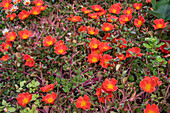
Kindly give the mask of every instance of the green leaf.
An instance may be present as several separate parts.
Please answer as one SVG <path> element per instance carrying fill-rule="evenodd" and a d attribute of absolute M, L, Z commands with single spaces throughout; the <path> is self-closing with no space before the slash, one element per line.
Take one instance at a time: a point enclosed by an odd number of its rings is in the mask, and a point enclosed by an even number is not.
<path fill-rule="evenodd" d="M 157 11 L 162 15 L 160 18 L 165 19 L 166 22 L 166 18 L 169 18 L 170 14 L 169 10 L 170 12 L 170 5 L 166 4 L 167 5 L 163 5 L 159 7 Z"/>
<path fill-rule="evenodd" d="M 26 82 L 27 81 L 24 81 L 20 82 L 20 87 L 23 87 Z"/>
<path fill-rule="evenodd" d="M 2 102 L 2 105 L 7 106 L 9 105 L 7 103 L 4 99 Z"/>
<path fill-rule="evenodd" d="M 8 107 L 10 108 L 6 108 L 11 112 L 15 112 L 16 110 L 16 108 L 12 107 Z"/>
<path fill-rule="evenodd" d="M 155 46 L 158 47 L 159 47 L 165 44 L 166 43 L 162 42 L 157 45 Z"/>
<path fill-rule="evenodd" d="M 151 46 L 146 43 L 142 44 L 147 48 L 153 48 Z"/>
<path fill-rule="evenodd" d="M 154 10 L 158 9 L 157 8 L 157 4 L 156 0 L 151 0 L 152 5 Z"/>
<path fill-rule="evenodd" d="M 147 11 L 147 12 L 158 18 L 160 18 L 162 15 L 157 11 L 152 11 L 151 10 Z"/>

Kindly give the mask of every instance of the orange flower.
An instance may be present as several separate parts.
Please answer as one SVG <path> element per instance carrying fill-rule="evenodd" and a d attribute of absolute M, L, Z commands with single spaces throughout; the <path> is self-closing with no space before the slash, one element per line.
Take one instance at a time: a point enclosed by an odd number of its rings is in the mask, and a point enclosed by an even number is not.
<path fill-rule="evenodd" d="M 80 96 L 76 101 L 75 103 L 77 108 L 81 108 L 85 110 L 86 109 L 88 109 L 89 111 L 91 104 L 89 101 L 89 97 L 86 95 L 83 96 L 85 97 Z"/>
<path fill-rule="evenodd" d="M 88 34 L 95 35 L 97 35 L 99 33 L 99 29 L 96 29 L 95 31 L 95 27 L 91 28 L 92 27 L 87 27 Z"/>
<path fill-rule="evenodd" d="M 18 15 L 21 20 L 23 20 L 27 18 L 28 16 L 29 18 L 30 12 L 28 11 L 22 10 Z"/>
<path fill-rule="evenodd" d="M 129 58 L 127 57 L 132 57 L 132 56 L 131 52 L 132 53 L 136 56 L 134 57 L 139 56 L 140 57 L 144 54 L 140 53 L 141 49 L 137 47 L 131 47 L 133 48 L 129 48 L 127 51 L 126 57 Z"/>
<path fill-rule="evenodd" d="M 10 22 L 11 21 L 16 17 L 16 14 L 14 13 L 7 15 L 6 18 L 10 18 Z"/>
<path fill-rule="evenodd" d="M 146 0 L 147 3 L 151 3 L 151 0 Z"/>
<path fill-rule="evenodd" d="M 103 23 L 103 26 L 101 26 L 103 31 L 111 31 L 112 30 L 114 26 L 111 24 L 107 23 Z"/>
<path fill-rule="evenodd" d="M 135 3 L 134 2 L 133 7 L 138 10 L 141 9 L 142 5 L 142 3 Z"/>
<path fill-rule="evenodd" d="M 100 60 L 100 64 L 103 68 L 107 68 L 109 65 L 109 60 L 113 59 L 111 58 L 113 57 L 108 54 L 104 54 L 101 58 Z"/>
<path fill-rule="evenodd" d="M 132 19 L 132 15 L 126 15 L 128 14 L 124 15 L 121 15 L 119 19 L 120 24 L 124 24 Z"/>
<path fill-rule="evenodd" d="M 50 84 L 45 86 L 46 87 L 42 87 L 39 89 L 43 92 L 49 92 L 50 91 L 54 88 L 55 84 L 54 82 L 54 84 Z"/>
<path fill-rule="evenodd" d="M 25 65 L 26 66 L 33 67 L 35 64 L 34 60 L 30 55 L 26 54 L 25 56 L 24 54 L 24 60 L 26 60 Z"/>
<path fill-rule="evenodd" d="M 81 25 L 81 27 L 77 30 L 80 32 L 84 32 L 85 34 L 87 27 L 88 26 L 85 26 Z"/>
<path fill-rule="evenodd" d="M 32 7 L 32 11 L 31 9 L 30 12 L 32 15 L 37 15 L 41 13 L 41 8 L 39 7 Z"/>
<path fill-rule="evenodd" d="M 91 49 L 91 53 L 97 53 L 99 56 L 101 58 L 103 54 L 104 53 L 99 50 L 101 49 Z"/>
<path fill-rule="evenodd" d="M 93 11 L 88 9 L 87 9 L 84 7 L 80 9 L 86 14 L 91 13 Z"/>
<path fill-rule="evenodd" d="M 139 85 L 143 91 L 144 90 L 146 92 L 153 93 L 151 92 L 155 91 L 155 86 L 157 85 L 154 79 L 150 78 L 149 76 L 145 76 L 145 78 L 141 81 Z"/>
<path fill-rule="evenodd" d="M 27 92 L 25 93 L 19 94 L 17 100 L 19 104 L 23 107 L 24 107 L 30 102 L 32 98 L 32 94 L 30 94 Z"/>
<path fill-rule="evenodd" d="M 36 7 L 37 6 L 41 6 L 45 3 L 44 2 L 43 0 L 36 0 L 34 2 Z"/>
<path fill-rule="evenodd" d="M 0 61 L 7 61 L 10 57 L 6 54 L 0 58 Z"/>
<path fill-rule="evenodd" d="M 150 78 L 154 80 L 155 80 L 156 84 L 156 85 L 160 86 L 162 83 L 163 82 L 158 80 L 160 79 L 154 75 Z"/>
<path fill-rule="evenodd" d="M 44 38 L 46 39 L 43 41 L 43 46 L 46 47 L 53 45 L 56 40 L 55 38 L 52 38 L 52 36 L 48 36 Z"/>
<path fill-rule="evenodd" d="M 1 5 L 2 8 L 3 6 L 3 10 L 10 10 L 12 8 L 13 4 L 11 4 L 12 0 L 2 0 Z"/>
<path fill-rule="evenodd" d="M 71 14 L 71 18 L 66 18 L 69 20 L 73 22 L 76 22 L 81 21 L 81 17 L 79 16 L 73 16 L 73 14 Z"/>
<path fill-rule="evenodd" d="M 88 62 L 93 63 L 97 63 L 99 61 L 100 57 L 100 55 L 98 53 L 94 52 L 90 54 L 89 54 L 87 58 L 88 58 Z"/>
<path fill-rule="evenodd" d="M 110 42 L 100 42 L 99 47 L 100 51 L 103 52 L 111 49 L 113 48 L 109 46 Z"/>
<path fill-rule="evenodd" d="M 93 14 L 89 13 L 88 16 L 93 19 L 99 19 L 98 14 L 96 13 L 91 13 Z"/>
<path fill-rule="evenodd" d="M 7 39 L 7 41 L 14 41 L 17 35 L 15 32 L 9 32 L 6 37 Z"/>
<path fill-rule="evenodd" d="M 157 19 L 153 21 L 156 25 L 153 25 L 154 29 L 165 28 L 167 26 L 168 22 L 164 23 L 164 19 Z"/>
<path fill-rule="evenodd" d="M 157 105 L 153 104 L 152 105 L 148 104 L 147 103 L 146 110 L 145 108 L 144 113 L 159 113 L 159 109 Z"/>
<path fill-rule="evenodd" d="M 89 45 L 90 49 L 97 49 L 99 47 L 100 41 L 95 38 L 92 38 L 92 39 Z"/>
<path fill-rule="evenodd" d="M 118 88 L 119 87 L 115 86 L 117 82 L 117 80 L 113 78 L 112 77 L 111 82 L 109 79 L 105 79 L 105 80 L 101 86 L 101 89 L 107 93 L 111 93 L 117 90 Z"/>
<path fill-rule="evenodd" d="M 101 96 L 102 90 L 99 88 L 98 87 L 95 95 L 97 95 L 99 102 L 105 103 L 105 99 L 104 96 Z M 114 97 L 113 96 L 113 94 L 112 93 L 108 93 L 108 94 L 106 98 L 110 103 L 110 98 Z"/>
<path fill-rule="evenodd" d="M 107 10 L 103 10 L 105 9 L 101 10 L 102 11 L 98 12 L 97 13 L 98 16 L 102 16 L 102 15 L 106 14 Z"/>
<path fill-rule="evenodd" d="M 134 23 L 135 26 L 137 27 L 141 27 L 141 26 L 145 21 L 144 17 L 140 16 L 139 15 L 139 19 L 135 18 Z"/>
<path fill-rule="evenodd" d="M 92 5 L 91 8 L 95 11 L 100 11 L 104 9 L 99 5 Z"/>
<path fill-rule="evenodd" d="M 23 39 L 27 39 L 34 34 L 32 32 L 27 30 L 26 28 L 24 31 L 19 31 L 19 33 L 18 33 L 21 38 Z"/>
<path fill-rule="evenodd" d="M 47 5 L 43 6 L 40 6 L 41 11 L 44 11 L 46 9 Z"/>
<path fill-rule="evenodd" d="M 48 103 L 51 104 L 53 104 L 55 99 L 57 98 L 57 94 L 53 92 L 52 93 L 52 94 L 47 93 L 47 95 L 45 97 L 44 95 L 42 101 L 46 102 L 47 105 Z"/>
<path fill-rule="evenodd" d="M 67 46 L 62 44 L 64 43 L 60 40 L 60 41 L 56 43 L 54 49 L 56 50 L 54 51 L 57 55 L 62 54 L 63 55 L 67 53 L 66 50 L 67 50 Z"/>
<path fill-rule="evenodd" d="M 118 4 L 114 4 L 109 8 L 109 12 L 115 14 L 119 14 L 122 8 L 121 5 L 121 3 L 116 3 Z"/>
<path fill-rule="evenodd" d="M 127 11 L 125 8 L 123 11 L 124 14 L 132 14 L 133 10 L 133 9 L 130 8 L 132 7 L 128 7 Z"/>

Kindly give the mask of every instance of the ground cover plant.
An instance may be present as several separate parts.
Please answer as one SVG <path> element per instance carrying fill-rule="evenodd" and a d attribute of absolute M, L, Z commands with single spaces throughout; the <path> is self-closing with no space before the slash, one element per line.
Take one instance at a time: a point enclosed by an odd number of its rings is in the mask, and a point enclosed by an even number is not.
<path fill-rule="evenodd" d="M 0 24 L 0 112 L 31 113 L 93 113 L 93 112 L 100 113 L 169 113 L 170 109 L 169 98 L 170 78 L 169 74 L 170 60 L 170 54 L 169 25 L 170 15 L 169 11 L 170 7 L 170 0 L 164 0 L 92 0 L 58 1 L 52 0 L 48 1 L 38 0 L 0 0 L 1 11 L 0 14 L 1 19 Z"/>

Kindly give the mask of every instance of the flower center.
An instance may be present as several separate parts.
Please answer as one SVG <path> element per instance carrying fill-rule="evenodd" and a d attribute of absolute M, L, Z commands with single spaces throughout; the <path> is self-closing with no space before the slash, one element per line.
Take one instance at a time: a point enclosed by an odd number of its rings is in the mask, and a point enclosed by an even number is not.
<path fill-rule="evenodd" d="M 129 10 L 128 9 L 127 14 L 131 14 L 131 11 Z"/>
<path fill-rule="evenodd" d="M 54 102 L 53 101 L 53 98 L 49 98 L 48 101 L 50 103 Z"/>
<path fill-rule="evenodd" d="M 125 19 L 125 21 L 128 21 L 129 20 L 126 16 Z"/>
<path fill-rule="evenodd" d="M 99 11 L 99 8 L 95 8 L 95 11 Z"/>
<path fill-rule="evenodd" d="M 22 36 L 24 40 L 25 39 L 26 39 L 30 36 L 25 34 Z"/>
<path fill-rule="evenodd" d="M 29 98 L 24 98 L 23 103 L 26 104 L 27 104 L 29 100 L 27 99 Z"/>
<path fill-rule="evenodd" d="M 63 53 L 63 49 L 59 49 L 58 53 L 59 51 L 59 53 Z"/>
<path fill-rule="evenodd" d="M 52 45 L 53 42 L 52 41 L 48 41 L 47 43 L 48 45 Z"/>
<path fill-rule="evenodd" d="M 118 12 L 114 9 L 111 11 L 114 13 Z"/>
<path fill-rule="evenodd" d="M 86 101 L 83 100 L 81 103 L 81 106 L 86 106 Z"/>
<path fill-rule="evenodd" d="M 145 88 L 147 91 L 151 89 L 151 84 L 146 84 Z"/>
<path fill-rule="evenodd" d="M 113 85 L 112 84 L 108 84 L 108 86 L 106 86 L 110 89 L 113 89 Z"/>
<path fill-rule="evenodd" d="M 95 57 L 93 57 L 92 60 L 93 62 L 97 62 L 97 58 Z"/>
<path fill-rule="evenodd" d="M 10 39 L 11 39 L 11 41 L 15 39 L 14 35 L 13 37 L 12 35 Z"/>
<path fill-rule="evenodd" d="M 138 7 L 137 5 L 136 9 L 140 9 L 139 5 Z"/>
<path fill-rule="evenodd" d="M 142 23 L 141 19 L 140 21 L 139 19 L 138 24 L 141 25 Z"/>
<path fill-rule="evenodd" d="M 158 28 L 162 28 L 162 24 L 158 24 L 157 26 Z"/>
<path fill-rule="evenodd" d="M 108 31 L 111 29 L 108 27 L 106 27 L 105 30 Z"/>
<path fill-rule="evenodd" d="M 148 113 L 155 113 L 151 110 L 150 109 Z"/>
<path fill-rule="evenodd" d="M 6 2 L 5 7 L 8 7 L 9 5 L 9 3 L 7 3 Z"/>

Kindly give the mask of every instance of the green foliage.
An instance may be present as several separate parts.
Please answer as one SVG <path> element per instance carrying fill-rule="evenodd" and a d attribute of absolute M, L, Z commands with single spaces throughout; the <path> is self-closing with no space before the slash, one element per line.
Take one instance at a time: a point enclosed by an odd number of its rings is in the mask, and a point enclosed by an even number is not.
<path fill-rule="evenodd" d="M 11 105 L 4 100 L 2 100 L 2 106 L 0 106 L 0 112 L 4 111 L 5 108 L 8 112 L 15 112 L 16 110 L 16 108 L 12 107 L 11 106 Z"/>

